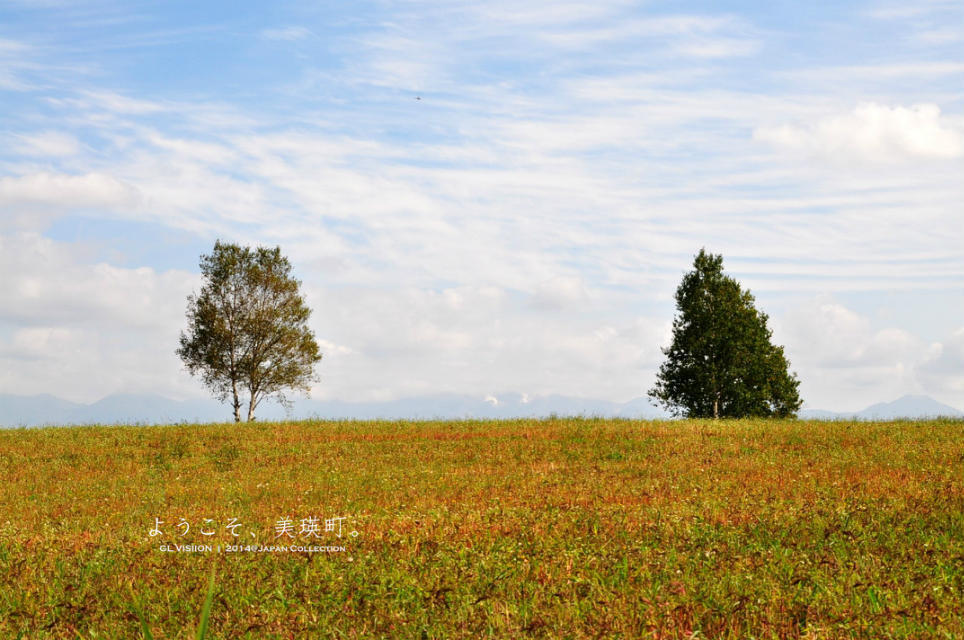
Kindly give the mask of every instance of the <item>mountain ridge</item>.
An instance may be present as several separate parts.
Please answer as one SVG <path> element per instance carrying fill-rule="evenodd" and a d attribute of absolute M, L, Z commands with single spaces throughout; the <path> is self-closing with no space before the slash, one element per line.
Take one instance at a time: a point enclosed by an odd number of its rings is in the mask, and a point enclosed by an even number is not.
<path fill-rule="evenodd" d="M 306 419 L 487 419 L 560 415 L 575 415 L 653 419 L 668 418 L 669 414 L 651 403 L 645 396 L 622 402 L 559 395 L 533 396 L 515 392 L 483 397 L 450 393 L 416 396 L 381 402 L 355 402 L 304 399 L 295 401 L 290 413 L 276 403 L 264 403 L 256 413 L 263 420 Z M 212 399 L 173 400 L 157 394 L 118 393 L 110 395 L 90 404 L 76 403 L 48 394 L 29 396 L 0 394 L 0 427 L 97 424 L 166 424 L 184 422 L 227 422 L 231 420 L 231 408 Z M 924 395 L 906 395 L 891 402 L 877 403 L 857 412 L 840 412 L 806 408 L 799 413 L 801 419 L 881 419 L 943 417 L 964 417 L 964 412 Z"/>
<path fill-rule="evenodd" d="M 909 394 L 892 401 L 876 403 L 856 412 L 838 412 L 815 409 L 807 409 L 800 412 L 800 418 L 823 419 L 883 419 L 953 417 L 964 417 L 964 412 L 946 404 L 940 402 L 929 396 Z"/>

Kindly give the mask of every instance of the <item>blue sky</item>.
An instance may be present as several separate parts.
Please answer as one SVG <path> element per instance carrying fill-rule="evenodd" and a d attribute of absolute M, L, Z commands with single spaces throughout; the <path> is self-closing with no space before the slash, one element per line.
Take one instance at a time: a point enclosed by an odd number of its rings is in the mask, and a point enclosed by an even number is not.
<path fill-rule="evenodd" d="M 158 392 L 178 399 L 206 394 L 173 355 L 188 294 L 199 286 L 198 257 L 218 239 L 283 247 L 315 312 L 311 321 L 325 355 L 313 397 L 371 401 L 437 392 L 559 394 L 627 400 L 649 389 L 669 335 L 675 287 L 701 247 L 723 254 L 726 268 L 754 293 L 799 376 L 806 406 L 848 411 L 907 393 L 924 393 L 964 409 L 964 6 L 959 2 L 760 3 L 552 2 L 199 3 L 0 1 L 0 393 L 53 394 L 88 402 L 114 392 Z"/>

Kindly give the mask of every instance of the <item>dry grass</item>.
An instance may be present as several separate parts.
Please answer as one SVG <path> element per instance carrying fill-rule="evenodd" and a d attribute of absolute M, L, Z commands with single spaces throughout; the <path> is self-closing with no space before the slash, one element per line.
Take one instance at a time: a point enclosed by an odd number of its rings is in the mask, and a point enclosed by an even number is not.
<path fill-rule="evenodd" d="M 305 422 L 281 424 L 58 428 L 0 431 L 0 473 L 5 480 L 0 502 L 0 637 L 103 638 L 142 637 L 141 615 L 154 638 L 193 638 L 212 566 L 216 575 L 210 635 L 229 638 L 374 637 L 925 638 L 964 638 L 964 423 L 957 421 L 858 423 L 785 421 L 661 422 L 579 419 L 483 422 Z M 278 519 L 290 516 L 297 530 L 302 518 L 337 516 L 360 535 L 300 537 L 285 544 L 343 545 L 345 553 L 162 553 L 160 544 L 229 544 L 235 540 L 223 527 L 236 517 L 244 540 L 274 545 Z M 209 538 L 198 533 L 209 517 L 217 533 Z M 148 536 L 156 518 L 164 522 L 161 536 Z M 186 535 L 175 525 L 183 519 L 192 527 Z"/>

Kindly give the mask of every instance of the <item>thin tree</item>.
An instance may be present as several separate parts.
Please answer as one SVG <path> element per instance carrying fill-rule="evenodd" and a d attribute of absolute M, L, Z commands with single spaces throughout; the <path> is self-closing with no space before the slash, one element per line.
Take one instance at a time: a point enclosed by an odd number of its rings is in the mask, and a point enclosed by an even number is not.
<path fill-rule="evenodd" d="M 768 316 L 755 308 L 753 295 L 741 288 L 737 281 L 723 273 L 722 256 L 709 254 L 702 248 L 694 262 L 694 270 L 684 275 L 675 295 L 677 314 L 674 319 L 672 345 L 662 350 L 666 358 L 659 370 L 656 384 L 648 393 L 676 416 L 701 417 L 795 416 L 802 403 L 798 393 L 799 379 L 789 371 L 783 347 L 771 344 L 772 331 L 767 327 Z"/>
<path fill-rule="evenodd" d="M 285 406 L 291 405 L 285 394 L 290 388 L 309 394 L 311 382 L 315 381 L 314 366 L 323 357 L 307 323 L 311 313 L 299 292 L 300 282 L 291 276 L 291 263 L 281 254 L 280 247 L 255 249 L 217 241 L 211 254 L 201 256 L 200 267 L 204 282 L 199 294 L 188 296 L 186 332 L 181 332 L 177 351 L 191 375 L 197 375 L 221 402 L 231 400 L 235 422 L 241 422 L 242 392 L 247 394 L 247 421 L 253 420 L 256 408 L 265 397 L 274 396 Z"/>

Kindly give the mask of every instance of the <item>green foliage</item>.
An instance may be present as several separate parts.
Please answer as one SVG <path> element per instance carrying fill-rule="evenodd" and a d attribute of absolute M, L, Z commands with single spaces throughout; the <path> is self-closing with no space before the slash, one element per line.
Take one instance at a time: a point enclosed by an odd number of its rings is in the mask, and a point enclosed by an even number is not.
<path fill-rule="evenodd" d="M 204 281 L 200 294 L 188 296 L 188 331 L 181 333 L 178 353 L 191 375 L 198 375 L 220 401 L 232 400 L 235 422 L 240 422 L 241 401 L 239 391 L 246 390 L 249 398 L 247 420 L 253 420 L 256 406 L 266 397 L 274 396 L 286 404 L 285 390 L 292 389 L 308 392 L 314 378 L 313 367 L 322 357 L 312 332 L 307 326 L 310 311 L 299 293 L 300 283 L 290 275 L 291 266 L 278 247 L 253 249 L 217 241 L 212 254 L 201 256 L 200 266 Z"/>
<path fill-rule="evenodd" d="M 781 346 L 772 345 L 772 332 L 767 326 L 768 316 L 754 308 L 754 297 L 730 277 L 723 274 L 722 256 L 709 254 L 702 248 L 694 262 L 694 270 L 685 275 L 676 293 L 677 315 L 673 323 L 673 342 L 664 352 L 666 358 L 657 375 L 657 383 L 648 394 L 675 414 L 691 417 L 793 417 L 801 406 L 796 375 L 788 372 L 788 364 Z"/>

